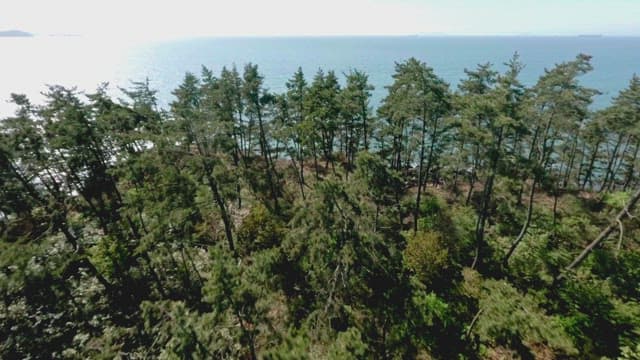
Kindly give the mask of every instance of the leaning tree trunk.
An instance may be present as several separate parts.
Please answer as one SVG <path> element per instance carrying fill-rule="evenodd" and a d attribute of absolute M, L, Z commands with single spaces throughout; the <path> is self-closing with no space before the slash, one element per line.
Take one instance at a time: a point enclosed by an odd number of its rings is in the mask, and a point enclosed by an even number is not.
<path fill-rule="evenodd" d="M 579 266 L 594 249 L 610 235 L 616 230 L 620 230 L 622 235 L 622 219 L 626 216 L 631 216 L 631 213 L 640 199 L 640 190 L 639 188 L 631 198 L 628 203 L 599 235 L 596 239 L 589 244 L 564 270 L 563 272 L 556 277 L 556 280 L 560 280 L 565 277 L 566 273 Z"/>
<path fill-rule="evenodd" d="M 211 191 L 213 195 L 215 201 L 220 211 L 223 222 L 225 234 L 230 249 L 235 256 L 237 256 L 233 238 L 232 231 L 233 224 L 227 210 L 225 202 L 219 190 L 218 185 L 216 181 L 211 174 L 210 170 L 204 170 L 207 171 L 206 178 Z M 205 169 L 209 169 L 206 166 Z"/>
<path fill-rule="evenodd" d="M 623 139 L 623 135 L 622 132 L 619 136 L 615 146 L 613 150 L 613 152 L 608 162 L 606 171 L 605 172 L 605 176 L 600 188 L 599 192 L 606 190 L 610 176 L 612 171 L 613 165 L 617 157 L 618 151 Z"/>
<path fill-rule="evenodd" d="M 633 137 L 629 136 L 626 143 L 624 147 L 612 169 L 611 175 L 608 187 L 607 186 L 607 191 L 612 191 L 616 185 L 616 180 L 620 169 L 623 165 L 625 161 L 625 156 L 629 148 L 632 138 Z"/>
<path fill-rule="evenodd" d="M 504 267 L 508 266 L 508 261 L 526 234 L 531 222 L 533 209 L 535 192 L 537 184 L 542 182 L 543 178 L 543 174 L 541 174 L 544 170 L 548 161 L 551 156 L 551 151 L 553 144 L 549 149 L 547 146 L 547 134 L 550 127 L 551 121 L 549 121 L 546 127 L 544 139 L 542 147 L 542 154 L 539 165 L 540 167 L 539 171 L 534 171 L 533 181 L 529 197 L 529 202 L 527 212 L 527 216 L 519 234 L 513 243 L 503 261 Z"/>
<path fill-rule="evenodd" d="M 530 192 L 526 219 L 517 238 L 513 243 L 503 261 L 505 266 L 507 266 L 509 259 L 512 255 L 520 243 L 523 239 L 530 225 L 532 217 L 534 199 L 537 182 L 535 178 L 534 179 Z"/>

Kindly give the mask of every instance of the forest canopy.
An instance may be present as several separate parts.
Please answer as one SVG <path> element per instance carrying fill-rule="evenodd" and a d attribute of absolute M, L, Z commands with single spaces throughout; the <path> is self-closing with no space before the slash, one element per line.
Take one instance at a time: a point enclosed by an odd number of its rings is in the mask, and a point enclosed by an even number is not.
<path fill-rule="evenodd" d="M 592 70 L 591 57 L 583 54 L 544 71 L 533 86 L 523 86 L 518 77 L 524 66 L 516 53 L 499 71 L 490 62 L 469 70 L 455 89 L 427 65 L 413 58 L 397 63 L 385 99 L 376 107 L 371 102 L 372 87 L 366 73 L 354 69 L 342 76 L 322 68 L 310 77 L 297 69 L 281 94 L 267 90 L 257 65 L 225 67 L 218 75 L 203 67 L 200 74 L 187 73 L 167 109 L 161 109 L 148 81 L 134 83 L 115 99 L 104 85 L 89 94 L 58 86 L 48 87 L 43 104 L 33 104 L 25 95 L 11 95 L 18 110 L 0 124 L 0 358 L 333 359 L 507 359 L 640 359 L 640 226 L 636 204 L 640 198 L 640 77 L 634 76 L 606 109 L 593 110 L 591 104 L 599 90 L 583 86 L 579 79 Z"/>

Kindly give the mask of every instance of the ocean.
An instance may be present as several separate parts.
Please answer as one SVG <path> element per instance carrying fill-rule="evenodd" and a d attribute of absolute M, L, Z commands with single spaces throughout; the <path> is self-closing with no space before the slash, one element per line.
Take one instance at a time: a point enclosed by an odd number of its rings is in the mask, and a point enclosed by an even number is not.
<path fill-rule="evenodd" d="M 46 90 L 46 84 L 74 86 L 83 91 L 93 91 L 100 83 L 109 82 L 112 95 L 121 96 L 117 87 L 128 87 L 131 81 L 149 79 L 152 87 L 158 91 L 159 103 L 165 108 L 172 99 L 171 91 L 178 86 L 187 71 L 199 74 L 203 65 L 217 72 L 224 66 L 236 66 L 241 70 L 244 64 L 250 62 L 257 64 L 265 79 L 266 88 L 280 93 L 296 69 L 301 66 L 309 82 L 318 69 L 333 70 L 340 76 L 351 69 L 358 69 L 366 72 L 375 88 L 372 99 L 373 107 L 387 94 L 385 87 L 391 83 L 395 63 L 411 57 L 424 61 L 455 88 L 467 69 L 474 68 L 477 64 L 491 62 L 501 71 L 514 53 L 518 52 L 526 66 L 520 79 L 527 85 L 533 85 L 545 69 L 574 58 L 579 52 L 593 56 L 594 71 L 583 78 L 583 84 L 598 89 L 602 94 L 596 98 L 592 108 L 597 109 L 607 106 L 620 89 L 625 88 L 634 73 L 640 74 L 640 37 L 452 37 L 448 36 L 358 37 L 199 38 L 168 41 L 140 42 L 116 41 L 102 38 L 37 36 L 32 38 L 0 38 L 0 117 L 8 116 L 14 109 L 7 101 L 11 92 L 28 94 L 36 103 L 42 101 L 41 92 Z"/>

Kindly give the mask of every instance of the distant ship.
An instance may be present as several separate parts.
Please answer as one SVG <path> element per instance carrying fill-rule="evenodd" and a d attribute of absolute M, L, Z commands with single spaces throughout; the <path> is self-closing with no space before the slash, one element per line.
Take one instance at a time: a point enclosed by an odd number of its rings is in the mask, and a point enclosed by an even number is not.
<path fill-rule="evenodd" d="M 578 35 L 578 37 L 591 38 L 600 38 L 604 36 L 601 34 L 580 34 L 582 35 Z"/>

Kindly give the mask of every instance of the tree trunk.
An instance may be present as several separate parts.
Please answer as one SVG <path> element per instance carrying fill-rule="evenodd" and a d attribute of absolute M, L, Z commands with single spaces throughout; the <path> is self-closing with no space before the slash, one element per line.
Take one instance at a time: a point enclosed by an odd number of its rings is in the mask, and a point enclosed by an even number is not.
<path fill-rule="evenodd" d="M 537 144 L 537 140 L 539 136 L 540 130 L 540 126 L 538 125 L 534 131 L 534 135 L 531 142 L 527 159 L 529 163 L 532 160 L 535 153 L 535 148 Z M 522 204 L 522 195 L 524 192 L 524 187 L 528 179 L 528 175 L 525 174 L 524 178 L 523 179 L 519 190 L 517 203 L 518 205 Z"/>
<path fill-rule="evenodd" d="M 430 146 L 429 153 L 427 159 L 427 163 L 425 171 L 425 177 L 424 182 L 422 185 L 426 191 L 426 184 L 429 178 L 431 167 L 432 167 L 434 151 L 435 149 L 437 131 L 438 121 L 436 117 L 433 121 L 433 127 L 430 136 Z"/>
<path fill-rule="evenodd" d="M 561 189 L 558 188 L 556 183 L 556 185 L 554 185 L 554 189 L 553 193 L 554 201 L 553 205 L 552 230 L 551 238 L 554 242 L 556 238 L 557 216 L 558 218 L 557 208 L 559 200 L 560 194 Z"/>
<path fill-rule="evenodd" d="M 421 139 L 421 146 L 419 160 L 418 178 L 416 202 L 414 210 L 414 235 L 417 231 L 418 227 L 418 222 L 419 212 L 421 199 L 423 176 L 423 167 L 425 147 L 426 125 L 426 120 L 423 116 Z"/>
<path fill-rule="evenodd" d="M 472 164 L 473 164 L 470 176 L 470 181 L 469 179 L 470 186 L 466 200 L 466 205 L 469 205 L 471 200 L 474 189 L 474 185 L 476 181 L 477 175 L 476 177 L 476 172 L 479 168 L 480 160 L 479 162 L 480 150 L 480 145 L 476 142 L 473 160 Z"/>
<path fill-rule="evenodd" d="M 598 152 L 601 141 L 598 141 L 595 145 L 595 146 L 592 152 L 588 167 L 587 168 L 585 174 L 585 176 L 581 189 L 585 191 L 586 185 L 589 181 L 590 182 Z"/>
<path fill-rule="evenodd" d="M 364 146 L 364 150 L 367 151 L 369 150 L 368 139 L 367 119 L 367 115 L 366 102 L 363 102 L 362 107 L 362 112 L 363 128 Z"/>
<path fill-rule="evenodd" d="M 617 157 L 618 150 L 621 144 L 623 138 L 623 134 L 621 133 L 620 133 L 612 154 L 608 162 L 606 171 L 605 172 L 605 177 L 601 185 L 601 187 L 599 191 L 600 192 L 604 191 L 607 187 L 610 176 L 614 162 Z"/>
<path fill-rule="evenodd" d="M 270 152 L 268 144 L 266 140 L 266 136 L 262 119 L 262 114 L 259 108 L 257 115 L 258 117 L 260 144 L 262 154 L 267 167 L 267 179 L 271 192 L 271 196 L 274 203 L 274 208 L 276 213 L 279 214 L 280 211 L 278 199 L 279 197 L 279 192 L 274 178 L 276 178 L 275 168 L 273 162 L 271 158 Z"/>
<path fill-rule="evenodd" d="M 635 171 L 635 164 L 637 160 L 638 154 L 640 150 L 640 139 L 638 139 L 638 141 L 635 146 L 635 149 L 633 157 L 628 166 L 627 171 L 625 183 L 623 189 L 625 192 L 633 179 Z"/>
<path fill-rule="evenodd" d="M 563 188 L 566 188 L 568 186 L 573 168 L 576 156 L 578 144 L 578 135 L 577 134 L 573 142 L 572 147 L 570 151 L 569 160 L 564 176 L 563 181 Z"/>
<path fill-rule="evenodd" d="M 615 231 L 620 229 L 622 223 L 622 219 L 626 216 L 631 216 L 630 214 L 633 210 L 640 199 L 640 190 L 639 188 L 633 196 L 632 196 L 627 204 L 610 223 L 598 236 L 596 239 L 589 244 L 583 250 L 569 265 L 565 267 L 564 271 L 556 277 L 556 280 L 560 280 L 564 277 L 566 273 L 579 266 L 592 251 L 604 240 Z"/>
<path fill-rule="evenodd" d="M 237 138 L 235 131 L 232 131 L 232 137 L 234 144 L 233 153 L 233 157 L 234 165 L 236 169 L 239 169 L 240 163 L 240 156 L 241 156 Z M 236 193 L 238 204 L 238 209 L 242 208 L 242 206 L 241 187 L 240 180 L 239 177 L 236 181 Z"/>
<path fill-rule="evenodd" d="M 303 163 L 300 163 L 300 170 L 296 161 L 296 157 L 300 159 L 297 155 L 297 149 L 296 152 L 296 156 L 291 156 L 291 162 L 293 167 L 296 174 L 297 180 L 301 194 L 302 199 L 306 201 L 304 189 L 303 167 Z"/>
<path fill-rule="evenodd" d="M 579 154 L 580 154 L 580 159 L 577 171 L 575 175 L 575 181 L 577 188 L 581 187 L 581 183 L 582 183 L 581 179 L 581 175 L 584 167 L 584 161 L 586 153 L 586 142 L 583 142 L 582 147 L 582 149 Z"/>
<path fill-rule="evenodd" d="M 616 178 L 621 166 L 622 166 L 624 162 L 625 156 L 630 145 L 632 138 L 633 137 L 629 136 L 622 152 L 618 158 L 617 162 L 614 166 L 611 174 L 611 178 L 607 190 L 610 191 L 614 190 L 614 186 L 616 185 Z"/>
<path fill-rule="evenodd" d="M 534 179 L 530 192 L 529 197 L 529 202 L 527 212 L 527 216 L 522 228 L 518 236 L 512 245 L 508 252 L 503 261 L 505 267 L 508 266 L 509 259 L 512 255 L 524 237 L 527 231 L 531 221 L 533 208 L 533 204 L 535 192 L 536 185 L 536 179 Z"/>
<path fill-rule="evenodd" d="M 318 160 L 316 142 L 314 138 L 312 141 L 312 149 L 314 161 L 314 165 L 315 173 L 316 180 L 319 180 L 319 167 Z"/>
<path fill-rule="evenodd" d="M 492 155 L 491 153 L 491 166 L 489 178 L 487 179 L 483 193 L 482 203 L 476 226 L 476 253 L 471 268 L 474 269 L 478 266 L 481 259 L 481 252 L 484 241 L 484 237 L 485 227 L 492 195 L 493 185 L 497 171 L 498 163 L 500 159 L 500 154 L 503 135 L 503 128 L 501 127 L 498 133 L 498 138 L 496 142 L 496 146 Z"/>
<path fill-rule="evenodd" d="M 205 165 L 206 177 L 208 184 L 213 195 L 215 201 L 219 208 L 225 229 L 225 233 L 228 243 L 230 249 L 237 258 L 237 253 L 234 244 L 232 232 L 232 228 L 233 226 L 228 213 L 225 202 L 219 191 L 217 183 L 213 177 L 210 170 L 208 166 Z"/>

